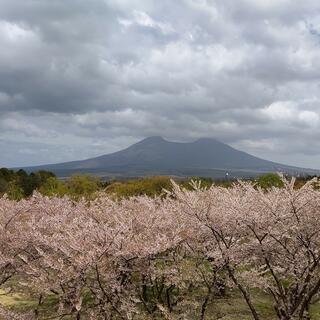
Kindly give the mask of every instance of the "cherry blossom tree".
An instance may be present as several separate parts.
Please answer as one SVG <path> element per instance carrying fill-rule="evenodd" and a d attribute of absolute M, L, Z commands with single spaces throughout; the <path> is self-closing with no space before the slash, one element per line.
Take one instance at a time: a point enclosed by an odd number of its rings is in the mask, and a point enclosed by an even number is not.
<path fill-rule="evenodd" d="M 237 182 L 230 188 L 217 187 L 203 188 L 199 183 L 193 182 L 193 190 L 186 190 L 173 182 L 173 192 L 162 198 L 142 196 L 119 200 L 100 195 L 94 200 L 46 197 L 36 193 L 29 199 L 17 202 L 0 197 L 0 285 L 7 289 L 14 285 L 24 288 L 39 300 L 32 317 L 40 320 L 43 302 L 49 297 L 56 299 L 55 319 L 62 319 L 68 315 L 76 319 L 182 319 L 205 319 L 208 305 L 216 296 L 225 295 L 229 288 L 237 290 L 242 296 L 255 320 L 261 319 L 253 298 L 254 289 L 265 291 L 273 301 L 275 313 L 281 320 L 310 319 L 309 307 L 319 298 L 320 279 L 320 193 L 315 187 L 316 180 L 310 181 L 300 188 L 295 188 L 294 179 L 290 181 L 282 178 L 283 187 L 263 190 L 249 182 Z M 1 308 L 0 315 L 9 319 L 21 316 Z M 195 292 L 202 293 L 199 299 L 194 298 Z"/>
<path fill-rule="evenodd" d="M 310 303 L 319 294 L 320 282 L 320 257 L 319 253 L 320 243 L 320 193 L 314 187 L 316 180 L 310 181 L 298 190 L 294 188 L 295 179 L 288 181 L 282 177 L 284 188 L 273 188 L 266 191 L 260 189 L 249 183 L 238 182 L 231 188 L 227 189 L 213 186 L 207 190 L 203 189 L 198 185 L 194 184 L 195 192 L 184 190 L 175 184 L 174 196 L 180 204 L 180 208 L 198 228 L 200 239 L 204 237 L 207 241 L 203 242 L 204 256 L 210 258 L 214 265 L 225 268 L 232 283 L 238 288 L 251 311 L 254 320 L 260 318 L 250 294 L 250 288 L 261 288 L 271 295 L 278 318 L 284 320 L 295 319 L 310 319 L 309 310 Z"/>
<path fill-rule="evenodd" d="M 121 319 L 129 319 L 144 306 L 137 289 L 137 281 L 134 276 L 153 272 L 152 268 L 144 268 L 149 261 L 156 260 L 157 256 L 179 246 L 186 236 L 183 221 L 177 216 L 173 216 L 168 208 L 173 201 L 168 201 L 166 206 L 162 200 L 143 197 L 120 201 L 114 201 L 106 197 L 100 197 L 90 203 L 83 201 L 75 202 L 67 198 L 50 198 L 35 194 L 31 199 L 18 202 L 1 199 L 1 266 L 3 283 L 14 276 L 19 278 L 40 297 L 39 302 L 48 294 L 56 295 L 60 303 L 58 313 L 62 316 L 74 313 L 78 319 L 85 313 L 107 317 L 114 313 Z M 83 300 L 86 296 L 90 296 L 90 303 L 83 304 Z"/>

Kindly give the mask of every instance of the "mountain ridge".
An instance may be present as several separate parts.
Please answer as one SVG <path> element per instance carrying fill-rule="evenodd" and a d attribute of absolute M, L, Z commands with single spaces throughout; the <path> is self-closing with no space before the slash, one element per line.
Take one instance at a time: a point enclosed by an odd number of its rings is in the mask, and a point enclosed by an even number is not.
<path fill-rule="evenodd" d="M 25 168 L 27 171 L 36 170 L 48 170 L 54 172 L 58 175 L 69 175 L 76 172 L 85 173 L 93 173 L 110 176 L 134 176 L 157 175 L 202 175 L 214 177 L 223 177 L 227 172 L 236 177 L 243 177 L 254 176 L 268 172 L 280 171 L 290 174 L 314 174 L 320 172 L 316 170 L 296 167 L 265 160 L 236 149 L 213 138 L 201 138 L 191 142 L 175 142 L 166 140 L 160 136 L 153 136 L 144 139 L 122 150 L 116 152 L 87 159 Z"/>

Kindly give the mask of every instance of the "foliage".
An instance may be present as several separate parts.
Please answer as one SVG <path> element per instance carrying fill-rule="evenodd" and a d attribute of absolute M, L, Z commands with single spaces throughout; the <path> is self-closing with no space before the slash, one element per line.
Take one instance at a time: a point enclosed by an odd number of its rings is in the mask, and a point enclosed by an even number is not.
<path fill-rule="evenodd" d="M 8 181 L 1 177 L 0 180 L 0 194 L 4 194 L 6 191 L 8 187 Z"/>
<path fill-rule="evenodd" d="M 60 180 L 55 177 L 50 177 L 42 184 L 38 190 L 41 194 L 48 196 L 63 196 L 67 194 L 68 192 L 68 190 L 64 182 Z"/>
<path fill-rule="evenodd" d="M 163 194 L 163 189 L 171 190 L 171 186 L 170 177 L 160 176 L 156 176 L 154 177 L 150 177 L 142 179 L 131 180 L 123 182 L 115 182 L 111 184 L 105 189 L 108 194 L 113 194 L 119 197 L 129 197 L 142 195 L 153 196 L 159 195 Z"/>
<path fill-rule="evenodd" d="M 192 190 L 193 188 L 191 181 L 196 181 L 200 182 L 202 187 L 205 188 L 210 188 L 213 184 L 214 182 L 212 178 L 200 177 L 192 177 L 192 178 L 182 181 L 178 184 L 182 187 L 188 190 Z"/>
<path fill-rule="evenodd" d="M 7 195 L 10 199 L 18 201 L 22 199 L 25 195 L 24 191 L 15 180 L 11 180 L 13 181 L 8 182 L 6 189 L 6 193 Z"/>
<path fill-rule="evenodd" d="M 30 197 L 36 189 L 42 194 L 50 197 L 55 196 L 62 197 L 66 195 L 76 200 L 83 198 L 90 200 L 96 198 L 99 192 L 104 192 L 108 195 L 118 198 L 126 198 L 134 196 L 146 195 L 151 197 L 158 196 L 165 196 L 167 191 L 171 191 L 172 187 L 169 176 L 157 176 L 138 179 L 115 181 L 109 181 L 103 182 L 100 178 L 93 176 L 76 174 L 66 179 L 58 179 L 53 173 L 43 170 L 29 174 L 23 170 L 14 171 L 4 168 L 0 169 L 0 195 L 8 194 L 9 198 L 15 200 L 19 200 Z M 213 180 L 212 178 L 200 177 L 194 177 L 192 178 L 179 178 L 179 185 L 188 190 L 192 190 L 192 186 L 191 181 L 200 181 L 202 186 L 208 189 L 213 185 L 229 188 L 237 181 L 229 180 Z M 260 177 L 258 180 L 252 180 L 259 187 L 265 190 L 275 187 L 283 187 L 283 183 L 278 174 L 270 173 Z M 300 178 L 296 181 L 295 188 L 300 188 L 313 177 Z"/>
<path fill-rule="evenodd" d="M 280 188 L 284 186 L 283 182 L 279 175 L 275 173 L 268 173 L 258 178 L 257 182 L 257 186 L 261 187 L 263 189 L 269 189 L 273 187 Z"/>
<path fill-rule="evenodd" d="M 11 170 L 4 168 L 0 168 L 0 194 L 7 193 L 10 198 L 14 200 L 19 200 L 25 197 L 31 196 L 34 191 L 39 188 L 46 183 L 47 179 L 54 177 L 56 176 L 52 173 L 47 171 L 42 170 L 35 173 L 31 173 L 29 174 L 25 171 L 21 169 L 17 171 Z"/>
<path fill-rule="evenodd" d="M 100 179 L 96 177 L 88 175 L 78 175 L 76 174 L 67 179 L 65 183 L 65 186 L 67 190 L 67 194 L 72 197 L 76 199 L 83 198 L 81 197 L 90 198 L 94 198 L 94 194 L 100 189 Z"/>

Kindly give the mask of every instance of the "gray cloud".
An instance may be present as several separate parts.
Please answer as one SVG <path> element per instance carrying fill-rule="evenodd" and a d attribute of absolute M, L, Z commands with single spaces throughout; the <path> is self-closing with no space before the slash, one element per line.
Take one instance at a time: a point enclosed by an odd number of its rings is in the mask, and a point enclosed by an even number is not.
<path fill-rule="evenodd" d="M 64 161 L 84 158 L 118 150 L 146 136 L 161 135 L 171 140 L 186 141 L 204 136 L 216 138 L 259 156 L 296 165 L 320 168 L 320 64 L 319 60 L 320 2 L 315 0 L 295 2 L 287 0 L 196 0 L 163 1 L 137 0 L 74 0 L 66 1 L 56 0 L 38 1 L 0 0 L 0 128 L 0 146 L 3 151 L 0 157 L 0 166 L 26 165 Z"/>

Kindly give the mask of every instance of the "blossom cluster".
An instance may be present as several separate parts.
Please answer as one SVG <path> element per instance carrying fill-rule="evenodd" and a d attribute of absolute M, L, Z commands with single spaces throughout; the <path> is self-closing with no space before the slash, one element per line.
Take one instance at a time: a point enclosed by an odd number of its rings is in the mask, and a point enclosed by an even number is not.
<path fill-rule="evenodd" d="M 35 193 L 31 198 L 17 202 L 4 197 L 0 199 L 0 285 L 4 287 L 17 286 L 24 288 L 40 300 L 31 317 L 40 320 L 43 301 L 49 297 L 57 300 L 54 312 L 57 319 L 69 316 L 79 319 L 146 319 L 154 316 L 163 319 L 204 319 L 208 304 L 218 295 L 225 295 L 228 289 L 236 289 L 247 304 L 255 320 L 261 319 L 252 297 L 252 289 L 257 288 L 269 294 L 279 319 L 308 319 L 310 306 L 318 297 L 320 285 L 320 193 L 315 187 L 317 181 L 312 180 L 299 189 L 295 188 L 294 182 L 283 179 L 284 187 L 261 190 L 252 184 L 239 181 L 230 188 L 214 186 L 206 189 L 193 182 L 193 190 L 186 190 L 173 182 L 173 191 L 161 198 L 142 196 L 118 200 L 101 195 L 93 201 L 75 201 L 69 198 L 47 197 Z M 192 291 L 201 292 L 202 299 L 193 299 Z M 13 318 L 11 311 L 1 309 L 2 314 L 9 313 L 8 319 Z"/>

